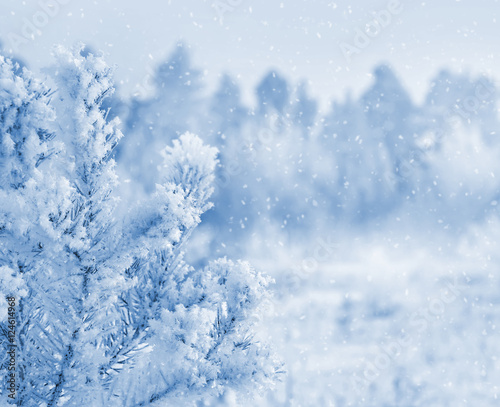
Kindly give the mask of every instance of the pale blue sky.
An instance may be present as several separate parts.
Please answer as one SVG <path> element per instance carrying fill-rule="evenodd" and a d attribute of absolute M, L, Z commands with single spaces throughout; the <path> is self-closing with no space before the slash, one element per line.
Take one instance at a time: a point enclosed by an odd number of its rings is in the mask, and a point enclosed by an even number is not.
<path fill-rule="evenodd" d="M 391 16 L 391 22 L 371 39 L 366 47 L 348 63 L 342 53 L 339 43 L 353 43 L 357 28 L 361 29 L 374 18 L 372 13 L 387 10 L 392 0 L 310 0 L 306 1 L 276 0 L 94 0 L 59 0 L 67 4 L 46 21 L 40 13 L 42 9 L 38 0 L 2 0 L 0 6 L 0 38 L 8 50 L 12 46 L 11 40 L 21 33 L 26 20 L 33 21 L 34 16 L 39 16 L 40 34 L 18 46 L 18 54 L 35 69 L 50 63 L 50 48 L 55 43 L 71 44 L 79 40 L 105 52 L 110 63 L 118 65 L 116 77 L 126 95 L 132 93 L 156 64 L 169 53 L 177 40 L 184 39 L 192 48 L 193 63 L 205 72 L 208 90 L 215 85 L 218 73 L 225 72 L 238 76 L 248 101 L 252 97 L 254 85 L 268 68 L 275 67 L 291 80 L 308 79 L 313 93 L 325 103 L 333 97 L 340 98 L 349 87 L 358 92 L 369 84 L 372 67 L 380 61 L 390 62 L 415 98 L 420 98 L 427 87 L 429 79 L 442 67 L 500 76 L 497 72 L 500 66 L 499 26 L 497 22 L 500 6 L 497 0 L 436 0 L 418 1 L 400 0 L 402 12 Z M 213 5 L 238 4 L 225 14 L 222 23 Z"/>

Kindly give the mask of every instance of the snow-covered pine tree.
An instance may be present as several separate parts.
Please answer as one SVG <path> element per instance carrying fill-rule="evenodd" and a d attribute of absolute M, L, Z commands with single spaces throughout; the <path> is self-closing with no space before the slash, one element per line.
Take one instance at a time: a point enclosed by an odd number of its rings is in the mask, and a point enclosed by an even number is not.
<path fill-rule="evenodd" d="M 290 102 L 289 87 L 287 80 L 277 71 L 272 70 L 265 75 L 265 76 L 258 85 L 256 89 L 256 94 L 258 98 L 258 110 L 261 115 L 276 113 L 280 115 L 284 114 Z"/>
<path fill-rule="evenodd" d="M 54 361 L 58 356 L 54 348 L 45 348 L 45 341 L 64 334 L 64 331 L 52 334 L 45 318 L 55 310 L 61 313 L 61 307 L 53 293 L 61 290 L 64 284 L 58 280 L 57 262 L 46 263 L 47 256 L 55 258 L 64 245 L 64 239 L 61 232 L 69 225 L 70 198 L 71 188 L 68 182 L 53 170 L 52 162 L 55 154 L 61 150 L 61 145 L 53 141 L 51 126 L 55 116 L 54 111 L 49 105 L 49 91 L 27 71 L 20 69 L 2 57 L 0 61 L 0 133 L 1 137 L 0 170 L 0 282 L 2 316 L 5 317 L 5 296 L 14 296 L 16 305 L 13 315 L 9 315 L 9 325 L 2 319 L 1 332 L 2 358 L 6 348 L 10 344 L 7 327 L 14 325 L 16 329 L 8 329 L 15 333 L 17 394 L 17 405 L 39 405 L 45 398 L 54 384 L 54 373 L 48 360 Z M 8 400 L 5 379 L 1 384 L 3 400 Z M 2 359 L 2 369 L 7 361 Z"/>
<path fill-rule="evenodd" d="M 303 136 L 309 138 L 311 134 L 311 130 L 315 123 L 316 118 L 318 114 L 318 102 L 308 94 L 307 82 L 301 81 L 296 88 L 292 102 L 292 111 L 291 113 L 294 124 L 301 128 Z"/>
<path fill-rule="evenodd" d="M 188 266 L 182 259 L 182 246 L 200 221 L 200 215 L 211 206 L 208 201 L 214 176 L 216 150 L 203 145 L 199 138 L 190 134 L 186 134 L 163 151 L 162 184 L 157 185 L 156 192 L 146 204 L 141 206 L 132 217 L 128 246 L 134 249 L 134 263 L 126 272 L 137 283 L 122 299 L 128 309 L 129 323 L 135 331 L 147 329 L 145 340 L 154 351 L 141 353 L 129 375 L 122 377 L 128 381 L 112 392 L 127 400 L 127 405 L 146 405 L 162 398 L 171 400 L 183 394 L 195 397 L 208 393 L 217 394 L 225 387 L 244 386 L 256 382 L 266 382 L 274 376 L 277 365 L 267 349 L 251 340 L 252 315 L 258 315 L 266 296 L 264 288 L 269 281 L 242 262 L 234 263 L 225 259 L 209 263 L 204 269 L 196 270 Z"/>
<path fill-rule="evenodd" d="M 17 314 L 18 374 L 16 401 L 18 406 L 129 406 L 148 405 L 158 401 L 172 405 L 225 391 L 226 387 L 240 389 L 271 384 L 280 366 L 268 349 L 252 339 L 252 325 L 265 299 L 268 280 L 245 263 L 223 259 L 211 262 L 202 270 L 194 270 L 182 261 L 182 247 L 210 204 L 216 150 L 203 145 L 197 136 L 186 134 L 164 151 L 161 181 L 154 195 L 120 221 L 114 220 L 116 203 L 112 190 L 117 184 L 111 152 L 121 136 L 116 121 L 107 121 L 100 103 L 112 91 L 111 72 L 100 56 L 82 55 L 82 46 L 69 51 L 61 48 L 56 51 L 57 65 L 52 71 L 57 90 L 53 101 L 49 101 L 49 92 L 25 70 L 20 77 L 8 61 L 0 60 L 0 122 L 2 139 L 1 162 L 2 167 L 0 229 L 0 274 L 2 297 L 14 296 L 21 301 Z M 5 317 L 2 322 L 2 347 L 7 345 Z M 7 401 L 7 389 L 2 386 L 2 397 Z"/>
<path fill-rule="evenodd" d="M 209 110 L 210 111 L 209 120 L 214 134 L 212 139 L 221 143 L 220 139 L 224 134 L 224 138 L 233 136 L 233 133 L 240 130 L 247 118 L 248 112 L 245 106 L 242 104 L 239 87 L 235 80 L 225 73 L 221 78 L 217 90 L 211 98 Z"/>
<path fill-rule="evenodd" d="M 130 104 L 129 113 L 125 123 L 126 134 L 130 141 L 126 143 L 121 143 L 117 150 L 118 162 L 127 163 L 126 176 L 138 181 L 139 185 L 149 193 L 154 191 L 155 185 L 158 181 L 156 168 L 161 162 L 161 157 L 158 153 L 164 146 L 185 132 L 199 132 L 203 128 L 205 141 L 205 133 L 209 133 L 204 124 L 206 120 L 205 104 L 202 94 L 203 85 L 202 80 L 202 73 L 192 65 L 189 48 L 186 44 L 178 43 L 168 58 L 157 66 L 154 73 L 151 77 L 152 92 L 151 96 L 144 99 L 133 98 Z"/>

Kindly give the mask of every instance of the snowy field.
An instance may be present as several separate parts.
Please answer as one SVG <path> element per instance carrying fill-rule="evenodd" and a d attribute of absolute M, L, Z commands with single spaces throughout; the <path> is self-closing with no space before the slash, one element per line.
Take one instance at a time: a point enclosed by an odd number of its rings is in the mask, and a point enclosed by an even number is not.
<path fill-rule="evenodd" d="M 500 318 L 498 222 L 489 225 L 481 225 L 463 237 L 440 236 L 411 238 L 399 233 L 389 238 L 384 231 L 364 236 L 360 239 L 346 235 L 331 259 L 322 263 L 308 276 L 291 279 L 277 271 L 276 299 L 264 323 L 264 336 L 270 338 L 284 358 L 289 374 L 269 396 L 255 401 L 253 406 L 385 406 L 390 407 L 437 406 L 498 406 L 500 374 L 500 344 L 498 331 Z M 271 268 L 273 261 L 271 256 L 266 268 Z M 227 401 L 225 405 L 239 405 Z"/>

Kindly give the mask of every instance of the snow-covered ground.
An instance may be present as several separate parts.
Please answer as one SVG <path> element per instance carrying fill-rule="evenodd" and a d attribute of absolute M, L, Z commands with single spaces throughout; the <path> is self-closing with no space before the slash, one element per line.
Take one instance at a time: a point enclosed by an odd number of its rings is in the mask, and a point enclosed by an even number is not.
<path fill-rule="evenodd" d="M 497 406 L 500 389 L 500 321 L 500 258 L 498 249 L 500 230 L 498 221 L 490 221 L 469 230 L 461 237 L 434 233 L 434 240 L 425 235 L 414 239 L 403 233 L 391 234 L 387 228 L 357 238 L 346 233 L 336 244 L 334 253 L 313 248 L 284 262 L 276 246 L 271 248 L 267 257 L 261 247 L 259 251 L 260 266 L 272 270 L 276 279 L 275 298 L 263 323 L 262 336 L 274 344 L 286 363 L 287 374 L 275 390 L 247 405 L 258 406 L 398 406 Z M 222 405 L 235 406 L 242 405 L 227 396 Z M 295 267 L 297 263 L 312 266 L 307 270 Z"/>

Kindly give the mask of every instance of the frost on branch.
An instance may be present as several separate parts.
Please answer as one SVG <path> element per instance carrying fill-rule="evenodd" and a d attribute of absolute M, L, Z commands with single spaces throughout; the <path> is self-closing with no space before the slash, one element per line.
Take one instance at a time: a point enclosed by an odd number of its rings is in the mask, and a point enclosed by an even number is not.
<path fill-rule="evenodd" d="M 135 360 L 135 365 L 112 392 L 128 399 L 128 405 L 147 405 L 157 400 L 174 400 L 182 394 L 192 397 L 223 392 L 226 386 L 243 389 L 258 384 L 271 384 L 279 365 L 266 347 L 255 342 L 252 337 L 253 320 L 267 300 L 266 289 L 269 281 L 245 263 L 223 259 L 212 262 L 204 269 L 195 270 L 182 260 L 182 245 L 199 222 L 201 214 L 211 206 L 208 200 L 213 189 L 212 184 L 216 162 L 216 150 L 203 145 L 199 137 L 185 133 L 173 146 L 164 150 L 164 165 L 160 168 L 163 182 L 148 202 L 140 207 L 134 221 L 130 238 L 135 244 L 133 266 L 126 272 L 136 285 L 121 297 L 127 308 L 132 332 L 146 331 L 142 340 L 149 345 Z"/>
<path fill-rule="evenodd" d="M 0 125 L 2 140 L 0 151 L 0 266 L 1 346 L 6 347 L 3 297 L 10 295 L 18 299 L 17 319 L 18 367 L 16 405 L 21 406 L 132 406 L 184 402 L 222 393 L 228 388 L 244 391 L 272 384 L 280 366 L 267 347 L 253 338 L 254 323 L 267 299 L 268 280 L 245 263 L 222 259 L 211 262 L 204 269 L 195 269 L 183 261 L 183 245 L 201 220 L 201 215 L 210 208 L 217 150 L 204 145 L 198 136 L 186 133 L 162 151 L 164 162 L 158 169 L 160 177 L 155 191 L 122 219 L 118 219 L 116 189 L 118 184 L 112 152 L 121 138 L 117 120 L 108 121 L 102 106 L 102 100 L 113 92 L 111 71 L 100 56 L 82 54 L 82 46 L 70 50 L 56 48 L 56 66 L 51 69 L 52 93 L 26 71 L 15 70 L 9 61 L 0 58 Z M 6 388 L 2 386 L 0 396 L 5 397 Z"/>

